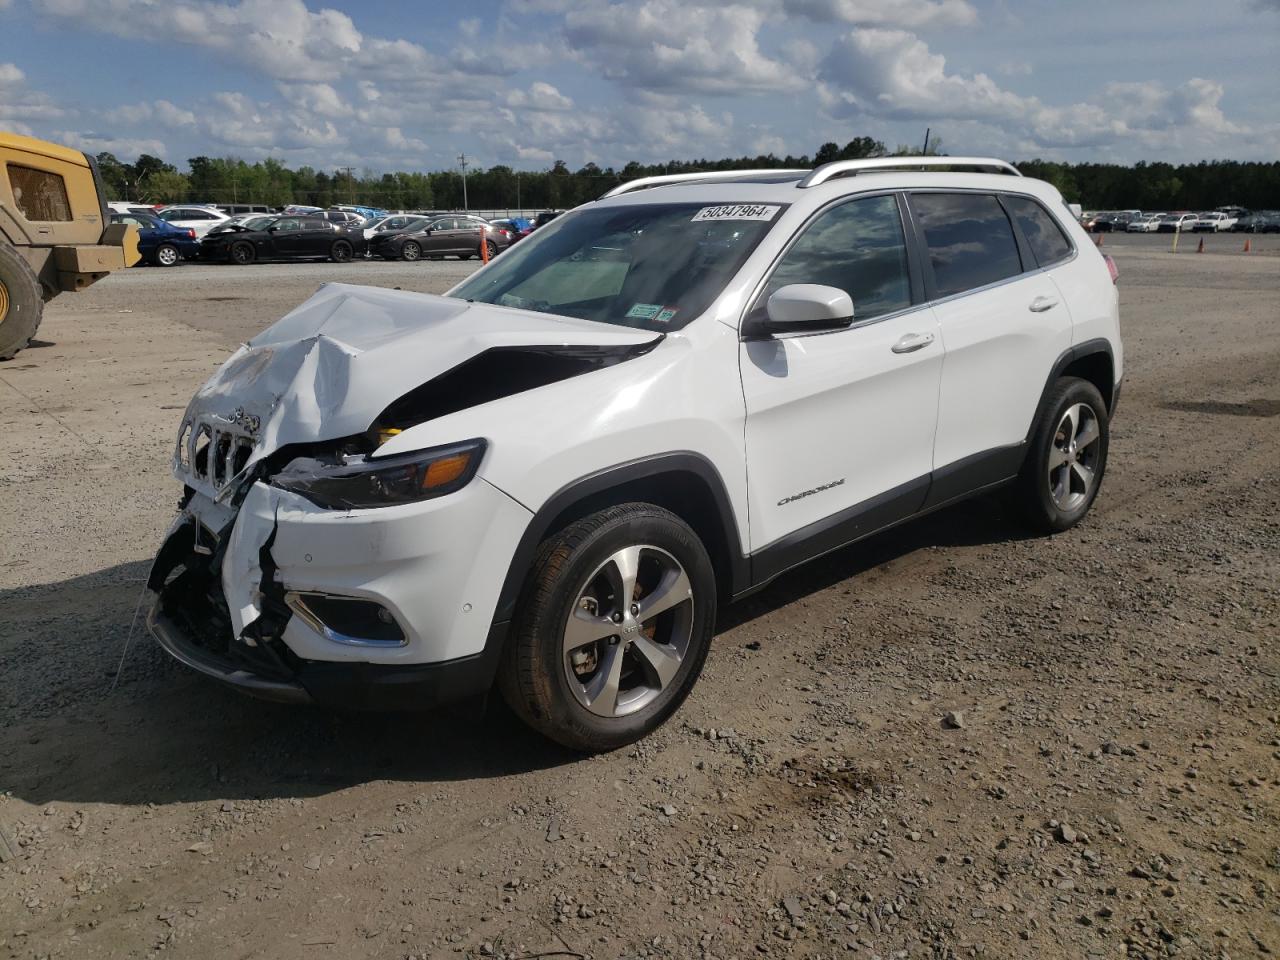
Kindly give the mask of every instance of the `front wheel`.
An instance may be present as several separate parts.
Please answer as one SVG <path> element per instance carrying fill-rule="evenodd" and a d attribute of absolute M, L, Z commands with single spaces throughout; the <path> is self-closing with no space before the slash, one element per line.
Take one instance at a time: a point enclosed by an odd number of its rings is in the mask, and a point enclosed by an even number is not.
<path fill-rule="evenodd" d="M 1109 444 L 1109 414 L 1103 397 L 1093 384 L 1080 378 L 1064 377 L 1057 382 L 1039 415 L 1029 451 L 1018 481 L 1018 492 L 1027 516 L 1035 527 L 1049 533 L 1066 531 L 1084 518 L 1098 494 L 1106 467 Z"/>
<path fill-rule="evenodd" d="M 256 257 L 255 251 L 252 245 L 247 242 L 239 242 L 232 245 L 228 253 L 229 260 L 233 263 L 240 265 L 247 265 L 252 263 Z"/>
<path fill-rule="evenodd" d="M 27 345 L 35 333 L 41 321 L 44 302 L 39 280 L 25 259 L 12 247 L 0 239 L 0 360 L 8 360 Z"/>
<path fill-rule="evenodd" d="M 336 263 L 344 263 L 352 260 L 354 251 L 350 242 L 345 240 L 338 240 L 332 245 L 330 253 L 330 259 Z"/>
<path fill-rule="evenodd" d="M 600 511 L 571 524 L 542 543 L 524 587 L 498 679 L 504 698 L 524 721 L 549 738 L 575 750 L 590 752 L 611 750 L 636 741 L 661 725 L 686 698 L 702 669 L 714 630 L 717 585 L 707 550 L 693 531 L 678 516 L 652 504 L 630 503 Z"/>
<path fill-rule="evenodd" d="M 177 265 L 180 259 L 180 253 L 176 246 L 167 243 L 161 245 L 156 249 L 155 256 L 155 261 L 159 266 L 170 267 Z"/>
<path fill-rule="evenodd" d="M 401 258 L 406 261 L 416 261 L 420 259 L 422 251 L 420 245 L 414 241 L 406 241 L 401 250 Z"/>

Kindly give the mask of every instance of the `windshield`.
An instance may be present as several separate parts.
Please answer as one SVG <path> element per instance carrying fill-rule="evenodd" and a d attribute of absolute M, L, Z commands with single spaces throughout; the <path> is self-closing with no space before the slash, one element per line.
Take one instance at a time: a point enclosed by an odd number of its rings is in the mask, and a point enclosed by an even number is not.
<path fill-rule="evenodd" d="M 709 206 L 695 203 L 586 208 L 557 219 L 506 252 L 486 270 L 451 291 L 453 297 L 656 331 L 679 329 L 700 315 L 723 289 L 786 206 L 779 204 L 736 204 Z"/>

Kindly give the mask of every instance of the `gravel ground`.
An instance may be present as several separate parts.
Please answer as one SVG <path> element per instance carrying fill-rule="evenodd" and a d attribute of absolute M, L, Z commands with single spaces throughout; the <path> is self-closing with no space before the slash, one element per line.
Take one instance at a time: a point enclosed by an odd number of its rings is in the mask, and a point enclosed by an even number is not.
<path fill-rule="evenodd" d="M 1253 256 L 1237 254 L 1243 238 L 1208 236 L 1206 255 L 1169 255 L 1166 238 L 1106 237 L 1119 264 L 1128 371 L 1105 488 L 1088 522 L 1062 536 L 1029 539 L 995 496 L 953 508 L 812 564 L 723 615 L 704 677 L 674 722 L 635 748 L 584 760 L 530 735 L 497 704 L 424 715 L 348 716 L 247 701 L 177 667 L 132 627 L 142 579 L 179 494 L 166 463 L 179 415 L 193 389 L 237 342 L 298 303 L 322 280 L 345 279 L 440 292 L 473 267 L 457 263 L 140 268 L 50 305 L 39 343 L 0 369 L 0 739 L 0 957 L 444 958 L 449 957 L 737 958 L 750 956 L 906 958 L 1257 957 L 1280 953 L 1280 491 L 1280 238 L 1260 237 Z"/>

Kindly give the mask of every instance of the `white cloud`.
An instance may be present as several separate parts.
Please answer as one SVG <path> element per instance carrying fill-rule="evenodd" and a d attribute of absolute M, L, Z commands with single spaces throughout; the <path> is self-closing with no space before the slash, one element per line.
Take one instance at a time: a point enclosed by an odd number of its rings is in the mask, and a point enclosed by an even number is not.
<path fill-rule="evenodd" d="M 116 137 L 111 135 L 64 130 L 54 132 L 51 137 L 56 141 L 87 153 L 96 154 L 102 152 L 110 152 L 122 158 L 134 158 L 144 153 L 164 159 L 167 153 L 165 144 L 161 141 L 153 138 Z"/>
<path fill-rule="evenodd" d="M 167 100 L 161 99 L 156 101 L 120 106 L 106 111 L 104 117 L 114 124 L 128 125 L 157 124 L 172 129 L 196 126 L 196 115 L 191 111 L 180 107 Z"/>
<path fill-rule="evenodd" d="M 839 22 L 868 26 L 889 26 L 915 28 L 938 26 L 966 26 L 977 22 L 977 12 L 967 0 L 782 0 L 783 9 L 789 15 L 805 17 L 820 22 Z"/>
<path fill-rule="evenodd" d="M 507 92 L 505 96 L 505 104 L 511 108 L 538 111 L 565 111 L 573 109 L 574 104 L 572 100 L 560 93 L 558 89 L 550 84 L 539 81 L 533 83 L 527 91 L 517 89 Z"/>
<path fill-rule="evenodd" d="M 1223 86 L 1197 77 L 1172 90 L 1156 82 L 1109 84 L 1095 100 L 1050 106 L 1036 97 L 1019 95 L 1006 89 L 982 72 L 966 76 L 947 72 L 945 56 L 933 53 L 917 35 L 901 30 L 856 29 L 839 39 L 820 67 L 820 94 L 832 116 L 862 115 L 889 119 L 927 121 L 934 125 L 975 123 L 995 134 L 995 141 L 1015 149 L 1100 147 L 1120 143 L 1150 149 L 1189 148 L 1228 144 L 1237 148 L 1254 134 L 1226 118 L 1220 107 Z"/>
<path fill-rule="evenodd" d="M 26 75 L 15 63 L 0 63 L 0 126 L 23 135 L 35 135 L 35 130 L 32 125 L 65 117 L 69 114 L 44 93 L 30 89 L 26 81 Z"/>
<path fill-rule="evenodd" d="M 627 87 L 657 91 L 676 91 L 686 93 L 775 93 L 798 89 L 803 82 L 785 64 L 762 53 L 757 38 L 767 13 L 754 6 L 738 4 L 700 6 L 673 0 L 645 0 L 641 3 L 589 5 L 570 11 L 565 17 L 564 34 L 573 54 L 591 69 Z"/>

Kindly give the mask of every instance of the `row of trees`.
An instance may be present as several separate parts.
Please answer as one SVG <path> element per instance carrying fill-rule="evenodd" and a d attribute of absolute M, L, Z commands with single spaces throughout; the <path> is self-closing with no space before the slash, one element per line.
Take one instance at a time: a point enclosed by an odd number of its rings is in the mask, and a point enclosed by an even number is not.
<path fill-rule="evenodd" d="M 338 203 L 356 203 L 393 209 L 460 209 L 464 206 L 463 179 L 458 171 L 376 173 L 343 168 L 329 172 L 305 166 L 292 170 L 273 158 L 251 164 L 236 158 L 191 157 L 187 172 L 145 153 L 134 164 L 124 163 L 108 152 L 97 156 L 111 198 L 149 202 L 265 203 L 276 207 L 295 202 L 325 207 Z M 1132 165 L 1052 162 L 1036 159 L 1017 163 L 1024 174 L 1054 182 L 1068 200 L 1093 209 L 1136 208 L 1152 210 L 1203 209 L 1233 203 L 1256 209 L 1280 208 L 1280 162 L 1203 161 L 1195 164 L 1139 163 Z M 470 171 L 466 177 L 466 205 L 472 209 L 567 208 L 596 198 L 617 184 L 640 177 L 684 172 L 760 168 L 806 168 L 833 160 L 920 153 L 920 149 L 904 146 L 889 151 L 881 141 L 859 136 L 842 147 L 832 141 L 821 145 L 813 156 L 763 156 L 681 161 L 650 165 L 632 162 L 619 169 L 589 163 L 574 172 L 561 160 L 544 171 L 517 171 L 504 165 Z M 929 154 L 938 154 L 941 142 L 930 143 Z"/>

